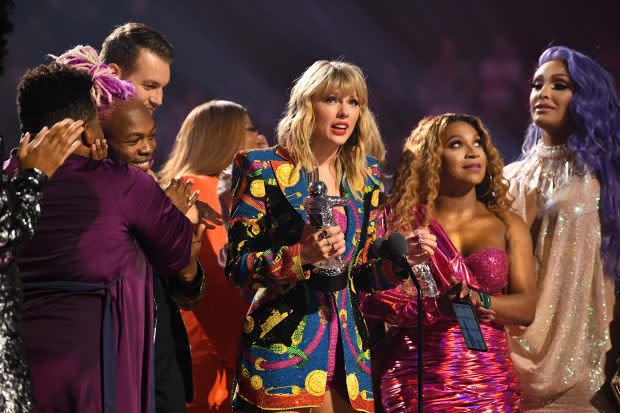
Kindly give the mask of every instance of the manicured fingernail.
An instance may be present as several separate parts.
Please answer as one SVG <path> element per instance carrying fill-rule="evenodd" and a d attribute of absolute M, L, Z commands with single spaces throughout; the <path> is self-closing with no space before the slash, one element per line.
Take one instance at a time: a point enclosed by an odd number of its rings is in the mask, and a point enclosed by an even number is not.
<path fill-rule="evenodd" d="M 414 235 L 418 235 L 419 231 L 417 229 L 415 230 L 414 231 Z"/>
<path fill-rule="evenodd" d="M 189 183 L 193 184 L 194 183 L 193 178 L 192 180 L 191 178 L 187 180 L 187 183 Z"/>

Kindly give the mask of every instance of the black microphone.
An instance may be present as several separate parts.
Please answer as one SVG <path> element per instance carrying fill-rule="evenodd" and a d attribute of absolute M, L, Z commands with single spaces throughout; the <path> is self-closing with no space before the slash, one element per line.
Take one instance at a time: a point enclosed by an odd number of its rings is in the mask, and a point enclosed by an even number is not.
<path fill-rule="evenodd" d="M 388 240 L 380 245 L 380 257 L 391 261 L 400 267 L 406 269 L 408 274 L 418 291 L 421 287 L 419 281 L 415 275 L 407 259 L 408 251 L 408 246 L 407 241 L 403 234 L 396 232 L 392 232 L 388 238 Z"/>
<path fill-rule="evenodd" d="M 406 239 L 402 233 L 396 232 L 392 232 L 388 238 L 389 247 L 391 252 L 393 256 L 398 258 L 399 260 L 406 259 L 408 252 L 408 247 Z"/>
<path fill-rule="evenodd" d="M 387 259 L 387 256 L 383 255 L 386 253 L 383 250 L 385 249 L 384 245 L 385 243 L 386 245 L 387 241 L 384 237 L 380 237 L 375 240 L 372 243 L 369 250 L 369 257 L 370 259 L 377 258 L 382 258 Z"/>

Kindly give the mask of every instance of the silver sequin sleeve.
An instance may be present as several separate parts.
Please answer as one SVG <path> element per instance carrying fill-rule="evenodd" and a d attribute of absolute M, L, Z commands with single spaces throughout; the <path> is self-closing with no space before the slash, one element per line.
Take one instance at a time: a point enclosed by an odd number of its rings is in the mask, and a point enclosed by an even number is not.
<path fill-rule="evenodd" d="M 0 170 L 0 411 L 7 413 L 19 413 L 33 411 L 35 406 L 31 377 L 19 332 L 19 327 L 22 305 L 21 285 L 14 260 L 15 247 L 22 241 L 33 236 L 41 211 L 41 187 L 47 180 L 46 175 L 35 169 L 28 169 L 20 172 L 12 179 Z"/>

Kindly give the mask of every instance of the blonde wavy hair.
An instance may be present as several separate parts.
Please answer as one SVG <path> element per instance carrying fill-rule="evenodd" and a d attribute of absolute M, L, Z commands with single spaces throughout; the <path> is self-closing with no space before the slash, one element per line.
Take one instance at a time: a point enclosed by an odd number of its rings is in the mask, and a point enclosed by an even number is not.
<path fill-rule="evenodd" d="M 400 160 L 394 184 L 386 203 L 392 210 L 392 216 L 396 217 L 391 227 L 393 231 L 406 232 L 412 230 L 411 223 L 422 219 L 425 226 L 429 224 L 435 211 L 435 202 L 438 196 L 441 172 L 444 132 L 449 124 L 460 121 L 466 122 L 474 128 L 480 136 L 483 149 L 487 158 L 487 167 L 484 180 L 476 188 L 477 199 L 482 202 L 505 223 L 512 201 L 508 193 L 509 185 L 503 177 L 503 163 L 496 148 L 492 144 L 488 133 L 480 119 L 474 116 L 457 114 L 443 114 L 445 115 L 427 117 L 420 121 L 407 139 L 403 147 L 403 154 Z M 425 208 L 411 208 L 420 205 Z"/>
<path fill-rule="evenodd" d="M 366 157 L 370 139 L 370 135 L 373 130 L 371 116 L 368 106 L 368 93 L 363 74 L 360 68 L 347 62 L 321 60 L 314 63 L 296 80 L 291 92 L 286 112 L 277 127 L 278 141 L 289 151 L 298 173 L 303 167 L 308 173 L 317 167 L 317 163 L 311 147 L 315 119 L 312 106 L 313 101 L 322 99 L 337 91 L 357 96 L 359 103 L 359 117 L 352 134 L 345 144 L 340 147 L 336 159 L 336 166 L 337 176 L 346 178 L 355 198 L 360 199 L 365 177 L 368 173 L 366 169 Z"/>
<path fill-rule="evenodd" d="M 245 138 L 245 117 L 247 113 L 244 107 L 234 102 L 222 100 L 213 100 L 195 107 L 185 119 L 177 135 L 176 140 L 169 159 L 162 168 L 159 174 L 163 181 L 167 182 L 176 177 L 188 175 L 197 175 L 218 176 L 231 162 L 236 152 L 240 150 Z"/>
<path fill-rule="evenodd" d="M 381 136 L 376 119 L 373 113 L 369 111 L 369 121 L 370 129 L 369 138 L 367 146 L 367 154 L 374 157 L 383 167 L 386 159 L 386 149 Z"/>

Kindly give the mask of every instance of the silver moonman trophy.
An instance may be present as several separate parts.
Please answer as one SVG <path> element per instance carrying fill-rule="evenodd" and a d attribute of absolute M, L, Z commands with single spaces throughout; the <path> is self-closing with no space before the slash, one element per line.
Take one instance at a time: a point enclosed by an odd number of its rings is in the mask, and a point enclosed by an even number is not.
<path fill-rule="evenodd" d="M 331 227 L 336 225 L 333 214 L 333 206 L 346 206 L 349 200 L 345 197 L 339 197 L 326 195 L 327 188 L 325 183 L 321 181 L 314 181 L 309 183 L 308 190 L 309 196 L 305 198 L 303 202 L 309 222 L 310 222 L 315 232 L 324 229 Z M 324 276 L 336 276 L 341 274 L 347 268 L 347 262 L 344 256 L 339 256 L 331 257 L 321 262 L 314 264 L 317 272 Z"/>

